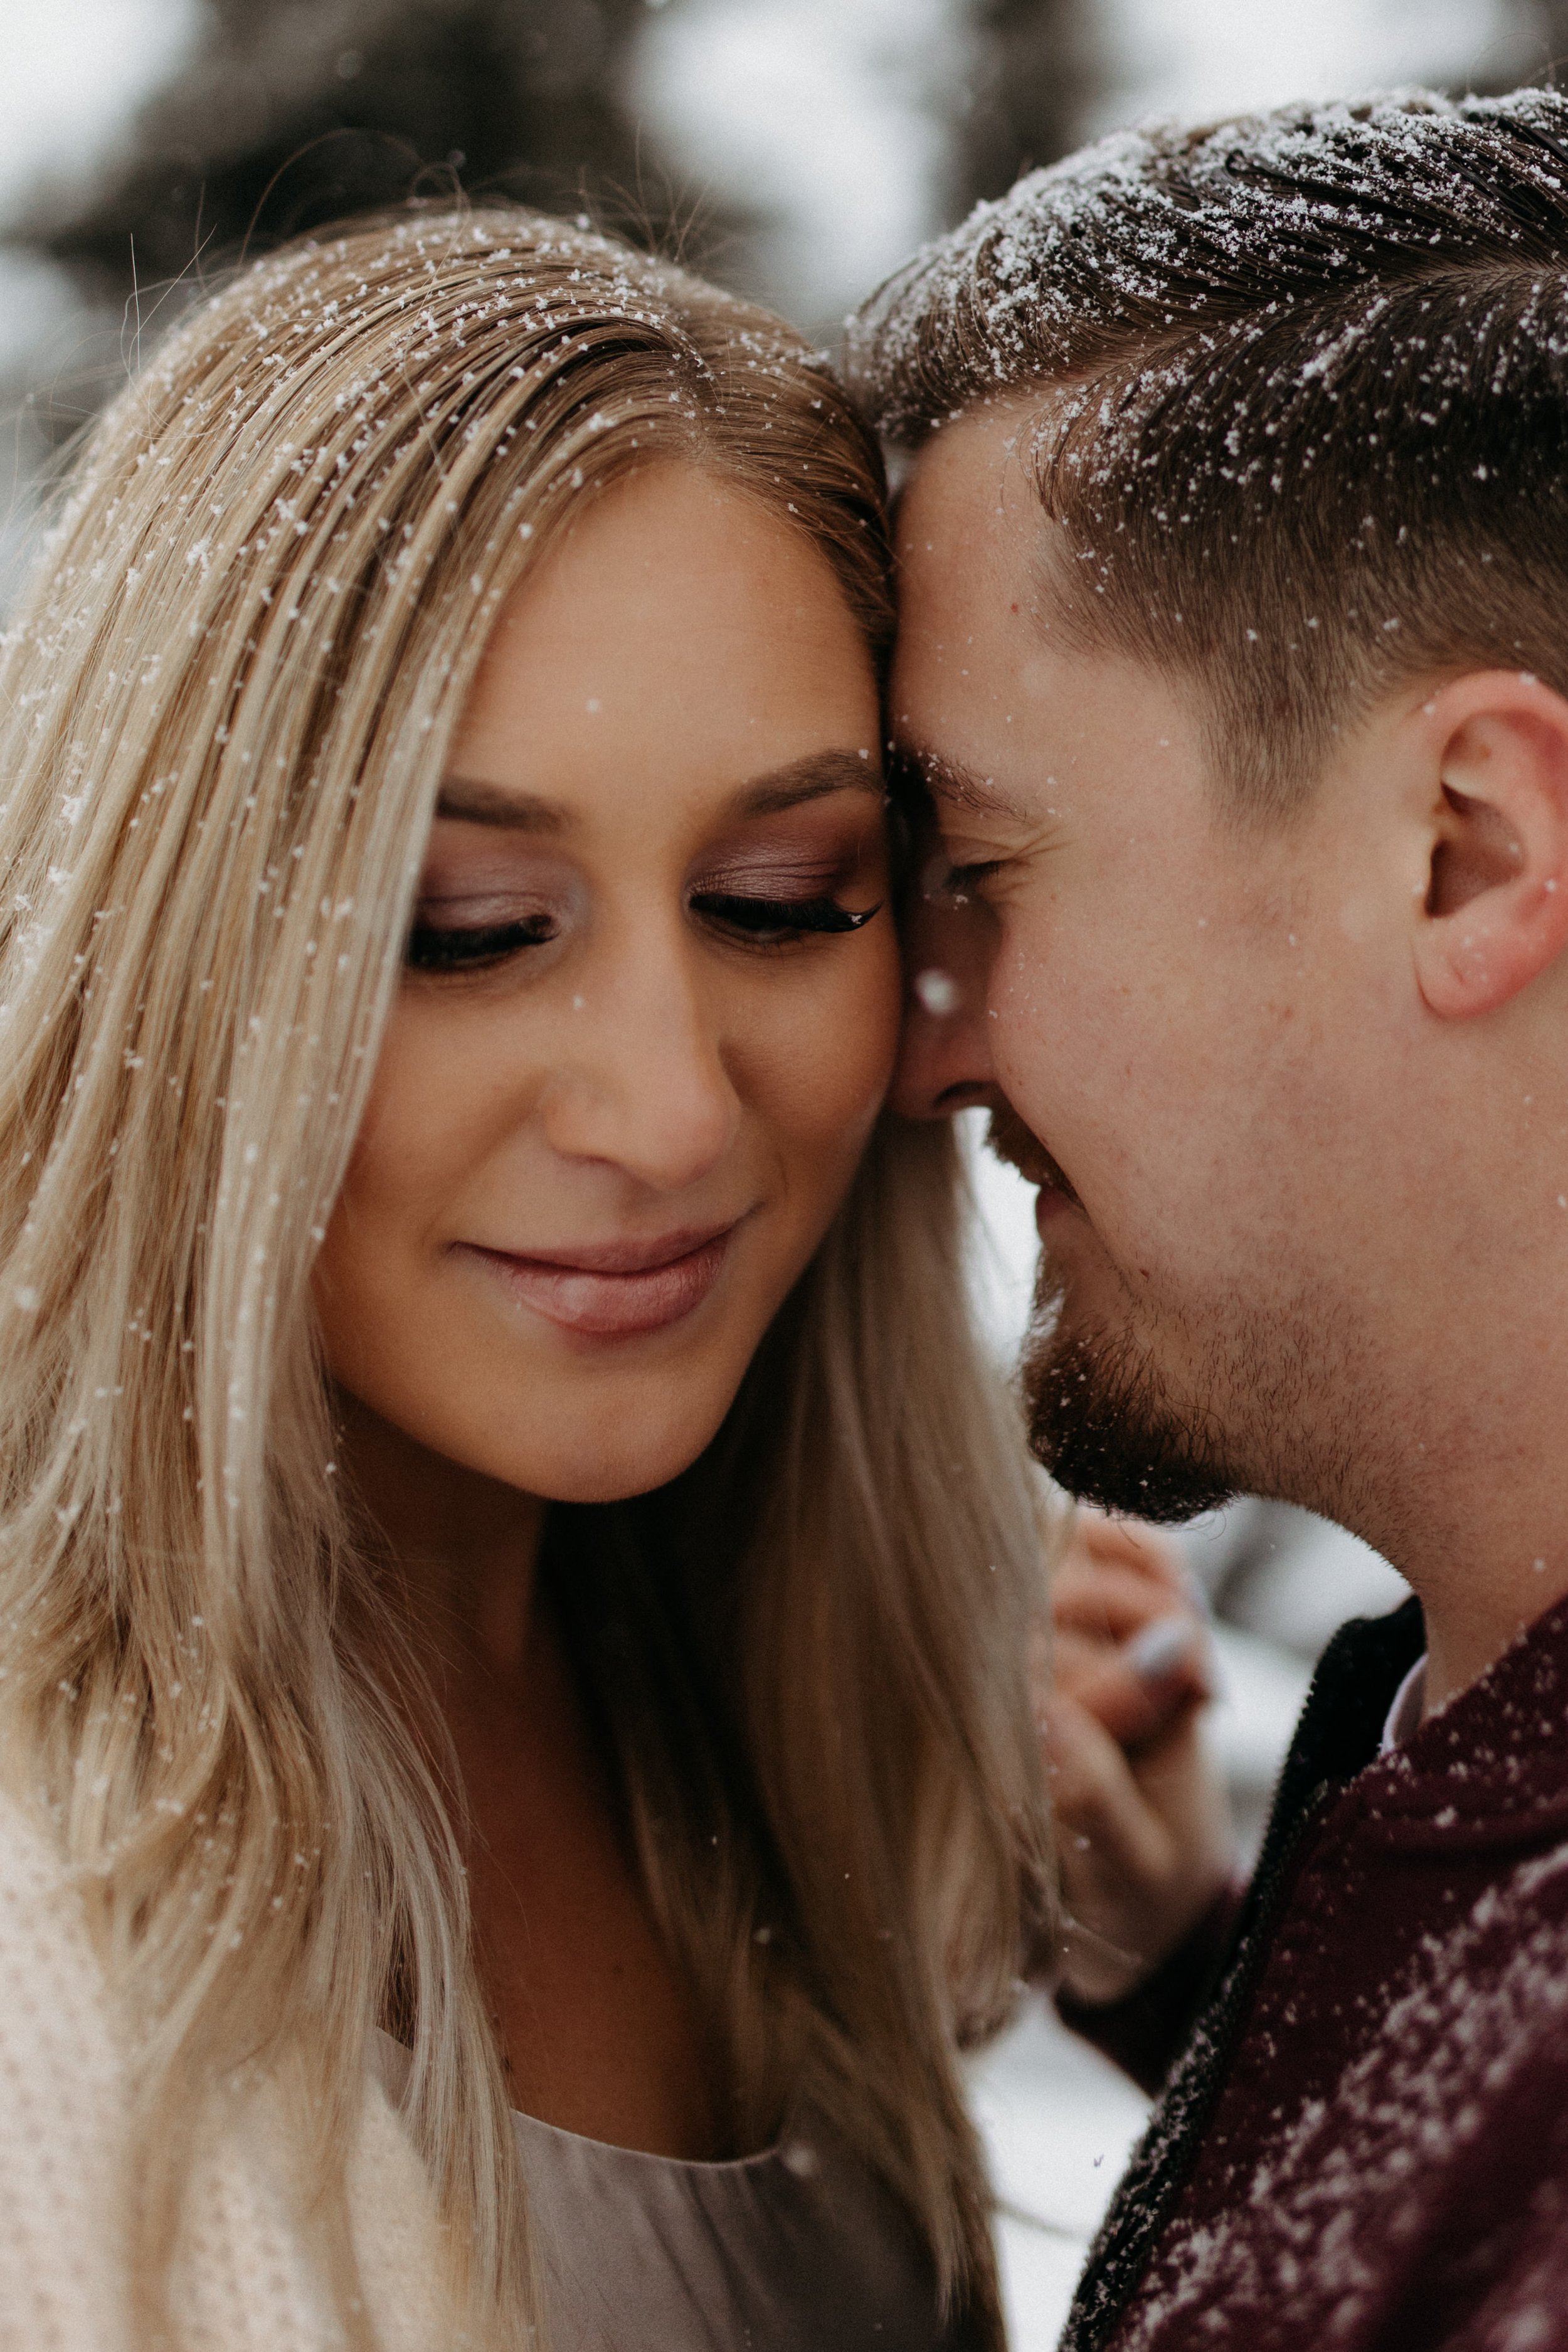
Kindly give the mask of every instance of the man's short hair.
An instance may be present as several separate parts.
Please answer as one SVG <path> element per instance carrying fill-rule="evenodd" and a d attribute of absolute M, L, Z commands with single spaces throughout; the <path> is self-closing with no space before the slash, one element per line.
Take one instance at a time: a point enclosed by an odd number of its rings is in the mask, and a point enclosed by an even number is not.
<path fill-rule="evenodd" d="M 1062 562 L 1049 565 L 1071 642 L 1124 653 L 1198 684 L 1218 770 L 1238 810 L 1280 815 L 1301 803 L 1340 730 L 1400 682 L 1479 667 L 1518 667 L 1568 693 L 1568 98 L 1534 89 L 1456 104 L 1425 93 L 1285 110 L 1204 129 L 1121 133 L 1020 184 L 917 257 L 868 304 L 850 337 L 851 376 L 889 437 L 909 447 L 980 403 L 1057 385 L 1028 447 Z"/>

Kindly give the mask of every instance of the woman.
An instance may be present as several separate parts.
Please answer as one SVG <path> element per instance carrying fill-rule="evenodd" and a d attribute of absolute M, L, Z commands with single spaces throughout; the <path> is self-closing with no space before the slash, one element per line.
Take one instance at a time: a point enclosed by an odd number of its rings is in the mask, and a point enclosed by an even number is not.
<path fill-rule="evenodd" d="M 899 1003 L 878 753 L 878 671 L 891 630 L 878 457 L 819 365 L 778 322 L 594 236 L 503 210 L 406 216 L 286 249 L 196 312 L 98 425 L 6 657 L 0 961 L 0 1591 L 5 1634 L 0 2031 L 12 2084 L 4 2305 L 18 2342 L 372 2345 L 689 2342 L 999 2342 L 982 2176 L 954 2057 L 1004 2016 L 1046 1885 L 1046 1829 L 1022 1664 L 1039 1538 L 1019 1443 L 965 1324 L 949 1133 L 880 1121 Z"/>

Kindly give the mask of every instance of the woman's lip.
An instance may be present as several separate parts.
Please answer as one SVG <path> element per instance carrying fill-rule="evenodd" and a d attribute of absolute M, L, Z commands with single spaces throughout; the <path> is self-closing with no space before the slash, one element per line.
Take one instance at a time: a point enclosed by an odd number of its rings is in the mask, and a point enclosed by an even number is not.
<path fill-rule="evenodd" d="M 486 1250 L 485 1254 L 505 1258 L 517 1265 L 534 1265 L 563 1271 L 620 1276 L 639 1275 L 664 1268 L 727 1237 L 740 1220 L 734 1219 L 721 1225 L 678 1229 L 656 1237 L 625 1239 L 523 1251 Z"/>
<path fill-rule="evenodd" d="M 708 1296 L 721 1271 L 735 1224 L 713 1232 L 667 1235 L 655 1242 L 613 1243 L 522 1255 L 470 1244 L 461 1245 L 493 1272 L 518 1302 L 563 1329 L 600 1338 L 629 1337 L 667 1328 L 691 1313 Z"/>

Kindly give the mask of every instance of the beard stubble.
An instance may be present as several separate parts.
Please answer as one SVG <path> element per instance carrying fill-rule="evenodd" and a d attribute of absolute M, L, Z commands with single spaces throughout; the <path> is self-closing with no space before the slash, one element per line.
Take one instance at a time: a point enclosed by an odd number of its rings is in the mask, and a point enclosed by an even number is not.
<path fill-rule="evenodd" d="M 1150 1361 L 1124 1337 L 1068 1332 L 1062 1325 L 1063 1294 L 1059 1284 L 1043 1267 L 1021 1370 L 1029 1445 L 1034 1456 L 1068 1492 L 1107 1511 L 1163 1524 L 1178 1523 L 1218 1508 L 1233 1497 L 1239 1485 L 1217 1451 L 1212 1424 L 1175 1405 Z"/>

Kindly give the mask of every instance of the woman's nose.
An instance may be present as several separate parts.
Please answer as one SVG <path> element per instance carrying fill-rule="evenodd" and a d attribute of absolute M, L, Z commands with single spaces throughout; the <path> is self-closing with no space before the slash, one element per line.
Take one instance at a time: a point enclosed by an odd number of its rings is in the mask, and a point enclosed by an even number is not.
<path fill-rule="evenodd" d="M 723 1159 L 740 1127 L 741 1103 L 724 1058 L 721 1011 L 677 951 L 654 961 L 647 955 L 630 956 L 622 973 L 587 977 L 573 1000 L 568 1049 L 545 1106 L 546 1133 L 552 1148 L 566 1157 L 607 1161 L 658 1191 L 677 1192 L 700 1181 Z"/>
<path fill-rule="evenodd" d="M 908 982 L 900 1049 L 889 1098 L 891 1107 L 908 1118 L 934 1118 L 995 1099 L 986 992 L 994 947 L 994 919 L 984 905 L 933 889 L 918 893 L 904 920 L 903 940 Z"/>

